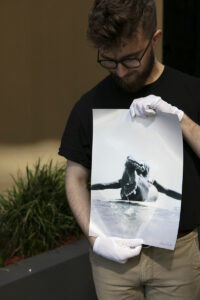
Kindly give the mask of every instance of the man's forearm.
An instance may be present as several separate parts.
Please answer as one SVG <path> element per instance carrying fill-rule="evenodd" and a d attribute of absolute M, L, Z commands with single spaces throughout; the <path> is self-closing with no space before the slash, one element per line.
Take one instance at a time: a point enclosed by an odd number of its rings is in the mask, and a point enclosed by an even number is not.
<path fill-rule="evenodd" d="M 183 135 L 185 139 L 191 147 L 198 157 L 200 157 L 200 126 L 194 122 L 185 114 L 184 115 L 180 123 L 182 129 Z"/>
<path fill-rule="evenodd" d="M 91 245 L 92 246 L 96 238 L 94 237 L 88 237 L 89 231 L 90 209 L 90 195 L 86 183 L 80 180 L 76 179 L 67 179 L 66 182 L 66 193 L 69 205 L 77 222 L 88 239 Z"/>

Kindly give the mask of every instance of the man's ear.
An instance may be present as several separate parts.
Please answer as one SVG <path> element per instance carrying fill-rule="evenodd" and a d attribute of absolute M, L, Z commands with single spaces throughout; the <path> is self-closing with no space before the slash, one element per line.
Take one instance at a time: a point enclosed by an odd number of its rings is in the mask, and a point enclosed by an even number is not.
<path fill-rule="evenodd" d="M 160 29 L 158 29 L 154 34 L 152 41 L 153 48 L 155 49 L 157 46 L 161 38 L 162 34 L 162 30 Z"/>

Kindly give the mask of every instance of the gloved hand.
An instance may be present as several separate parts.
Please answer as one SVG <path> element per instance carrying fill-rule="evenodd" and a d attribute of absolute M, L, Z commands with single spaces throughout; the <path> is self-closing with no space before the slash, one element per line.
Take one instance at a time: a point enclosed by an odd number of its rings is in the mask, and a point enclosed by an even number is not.
<path fill-rule="evenodd" d="M 94 243 L 93 247 L 93 251 L 97 254 L 102 256 L 108 259 L 122 264 L 126 263 L 127 260 L 132 257 L 139 255 L 140 252 L 142 247 L 143 241 L 142 239 L 124 239 L 113 237 L 97 237 Z"/>
<path fill-rule="evenodd" d="M 138 116 L 141 117 L 152 116 L 156 115 L 157 112 L 163 112 L 167 113 L 176 114 L 178 117 L 179 121 L 181 121 L 184 114 L 184 112 L 176 107 L 162 100 L 162 98 L 154 95 L 149 95 L 149 96 L 136 99 L 133 101 L 130 107 L 130 112 L 132 117 Z"/>

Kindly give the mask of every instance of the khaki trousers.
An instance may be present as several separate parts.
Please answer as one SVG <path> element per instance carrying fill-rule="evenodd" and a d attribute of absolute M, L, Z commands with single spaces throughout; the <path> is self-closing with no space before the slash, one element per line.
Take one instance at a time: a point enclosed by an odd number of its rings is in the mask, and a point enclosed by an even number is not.
<path fill-rule="evenodd" d="M 120 264 L 104 258 L 96 254 L 90 249 L 90 259 L 96 291 L 99 300 L 140 300 L 144 299 L 151 300 L 197 300 L 200 289 L 200 253 L 198 243 L 198 237 L 197 230 L 195 230 L 190 233 L 182 237 L 177 240 L 175 250 L 173 251 L 154 247 L 142 248 L 140 255 L 129 259 L 126 264 Z"/>

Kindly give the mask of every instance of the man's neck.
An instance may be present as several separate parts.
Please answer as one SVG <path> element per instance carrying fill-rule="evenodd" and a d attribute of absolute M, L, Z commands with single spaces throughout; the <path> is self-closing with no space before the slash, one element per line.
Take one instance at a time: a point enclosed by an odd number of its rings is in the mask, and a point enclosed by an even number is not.
<path fill-rule="evenodd" d="M 154 82 L 160 77 L 164 70 L 165 66 L 156 59 L 155 58 L 155 63 L 151 73 L 145 84 L 146 85 L 150 84 Z"/>

